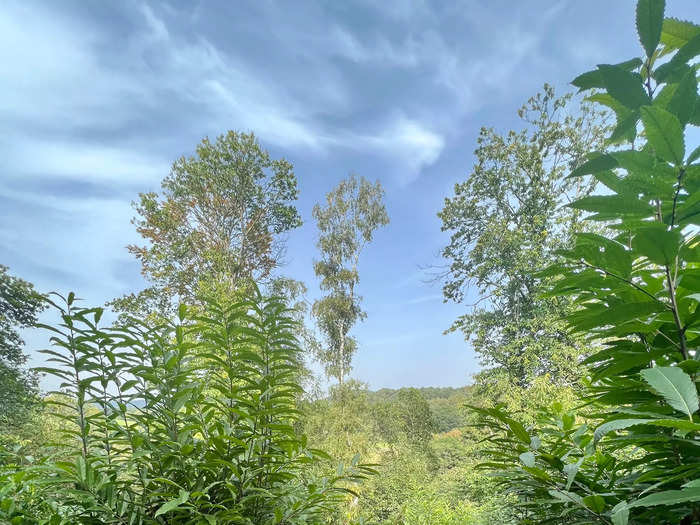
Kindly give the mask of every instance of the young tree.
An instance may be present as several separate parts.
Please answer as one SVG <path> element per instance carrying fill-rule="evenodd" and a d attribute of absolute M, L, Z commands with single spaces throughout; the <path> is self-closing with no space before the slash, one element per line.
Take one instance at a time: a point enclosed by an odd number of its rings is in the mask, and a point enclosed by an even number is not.
<path fill-rule="evenodd" d="M 573 235 L 580 227 L 580 211 L 561 206 L 576 198 L 589 194 L 595 184 L 588 181 L 565 179 L 565 173 L 580 163 L 589 150 L 602 148 L 606 128 L 602 116 L 587 103 L 575 107 L 570 96 L 556 97 L 552 87 L 546 84 L 543 91 L 530 99 L 517 113 L 527 126 L 519 132 L 511 131 L 503 135 L 490 128 L 482 128 L 475 153 L 476 163 L 468 179 L 455 185 L 454 196 L 446 199 L 444 207 L 439 213 L 443 230 L 451 233 L 450 242 L 441 253 L 449 262 L 443 292 L 446 299 L 462 303 L 471 284 L 475 285 L 481 298 L 469 311 L 454 322 L 451 329 L 462 331 L 489 370 L 485 374 L 490 376 L 505 374 L 508 379 L 525 386 L 536 376 L 549 373 L 559 382 L 568 383 L 575 381 L 579 352 L 579 343 L 569 336 L 560 318 L 566 303 L 558 298 L 539 299 L 542 281 L 533 271 L 552 262 L 558 249 L 568 246 Z"/>
<path fill-rule="evenodd" d="M 37 390 L 37 375 L 22 368 L 27 358 L 22 351 L 23 342 L 17 329 L 29 327 L 36 322 L 38 313 L 45 308 L 44 297 L 35 291 L 32 284 L 8 274 L 8 268 L 0 264 L 0 427 L 12 426 L 25 420 L 26 410 L 34 403 Z"/>
<path fill-rule="evenodd" d="M 317 276 L 321 278 L 320 288 L 329 293 L 314 303 L 312 311 L 325 340 L 325 345 L 319 347 L 317 353 L 329 376 L 336 377 L 341 384 L 350 367 L 351 360 L 357 346 L 355 338 L 349 335 L 352 326 L 365 315 L 360 306 L 361 297 L 356 294 L 355 288 L 359 281 L 358 265 L 361 252 L 372 239 L 374 231 L 390 222 L 383 201 L 384 191 L 379 182 L 372 184 L 364 178 L 351 175 L 326 196 L 326 206 L 317 205 L 312 209 L 320 233 L 317 245 L 321 253 L 321 260 L 314 263 L 314 269 Z"/>
<path fill-rule="evenodd" d="M 291 164 L 283 159 L 275 160 L 262 148 L 254 135 L 230 131 L 211 142 L 207 137 L 197 146 L 195 157 L 182 157 L 173 164 L 170 175 L 163 180 L 161 195 L 154 192 L 140 194 L 140 201 L 134 204 L 137 214 L 133 222 L 148 245 L 127 247 L 141 262 L 143 276 L 152 283 L 152 287 L 138 294 L 119 299 L 114 303 L 119 309 L 129 311 L 168 308 L 173 298 L 192 302 L 203 289 L 227 292 L 251 280 L 258 282 L 267 279 L 279 264 L 283 251 L 282 234 L 301 225 L 301 219 L 294 204 L 298 196 L 297 181 Z"/>

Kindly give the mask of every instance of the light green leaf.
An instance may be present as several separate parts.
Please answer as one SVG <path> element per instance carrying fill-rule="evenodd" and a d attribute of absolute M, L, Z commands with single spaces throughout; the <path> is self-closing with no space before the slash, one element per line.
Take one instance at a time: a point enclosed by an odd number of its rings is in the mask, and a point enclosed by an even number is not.
<path fill-rule="evenodd" d="M 687 67 L 686 63 L 700 53 L 700 34 L 697 34 L 681 47 L 669 62 L 663 64 L 656 69 L 653 74 L 658 82 L 664 82 L 668 80 L 671 75 Z"/>
<path fill-rule="evenodd" d="M 563 468 L 564 473 L 567 474 L 567 479 L 566 488 L 567 492 L 570 488 L 580 467 L 583 462 L 584 458 L 582 456 L 578 461 L 574 463 L 570 463 L 566 464 Z"/>
<path fill-rule="evenodd" d="M 641 116 L 644 126 L 648 142 L 660 158 L 677 165 L 681 165 L 685 156 L 685 148 L 683 132 L 679 119 L 674 115 L 667 111 L 661 108 L 652 106 L 646 106 L 641 108 Z"/>
<path fill-rule="evenodd" d="M 645 50 L 648 57 L 652 56 L 660 40 L 663 22 L 665 4 L 665 0 L 639 0 L 637 4 L 636 13 L 636 22 L 637 30 L 641 43 Z"/>
<path fill-rule="evenodd" d="M 646 369 L 641 372 L 643 379 L 657 392 L 664 397 L 667 402 L 675 409 L 686 414 L 692 421 L 692 414 L 698 410 L 699 406 L 697 391 L 695 385 L 689 375 L 684 372 L 680 367 L 655 367 L 654 368 Z"/>
<path fill-rule="evenodd" d="M 663 21 L 661 37 L 661 42 L 666 46 L 672 49 L 677 49 L 683 46 L 694 37 L 700 33 L 700 26 L 687 21 L 680 20 L 676 18 L 667 18 Z"/>
<path fill-rule="evenodd" d="M 190 493 L 184 490 L 180 490 L 179 497 L 169 501 L 160 506 L 154 515 L 155 518 L 166 513 L 173 511 L 188 500 Z"/>
<path fill-rule="evenodd" d="M 627 525 L 629 518 L 629 507 L 626 502 L 621 502 L 613 508 L 611 516 L 612 521 L 613 525 Z"/>
<path fill-rule="evenodd" d="M 535 456 L 533 452 L 529 451 L 523 453 L 519 455 L 519 457 L 522 463 L 527 467 L 533 468 L 535 465 Z"/>

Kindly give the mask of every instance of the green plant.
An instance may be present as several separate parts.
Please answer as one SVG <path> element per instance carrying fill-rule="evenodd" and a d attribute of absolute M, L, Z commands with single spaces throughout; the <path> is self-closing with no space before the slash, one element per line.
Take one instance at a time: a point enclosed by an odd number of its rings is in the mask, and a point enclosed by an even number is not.
<path fill-rule="evenodd" d="M 43 351 L 56 366 L 42 369 L 60 379 L 61 391 L 47 402 L 66 410 L 59 412 L 64 420 L 60 458 L 48 458 L 31 466 L 9 464 L 1 472 L 0 517 L 13 523 L 150 524 L 283 524 L 323 522 L 325 512 L 343 500 L 351 484 L 360 480 L 373 470 L 355 461 L 332 476 L 315 476 L 310 468 L 329 456 L 306 446 L 306 437 L 296 432 L 298 347 L 291 312 L 278 300 L 255 293 L 225 305 L 208 300 L 200 308 L 179 307 L 177 320 L 155 326 L 133 319 L 112 328 L 99 328 L 103 310 L 76 307 L 72 293 L 59 308 L 62 324 L 44 327 L 53 332 L 53 349 Z M 45 516 L 35 515 L 40 501 Z"/>
<path fill-rule="evenodd" d="M 617 124 L 608 140 L 608 152 L 590 152 L 586 161 L 570 173 L 571 180 L 589 175 L 606 186 L 606 191 L 574 201 L 569 207 L 586 212 L 588 220 L 604 223 L 613 234 L 577 233 L 573 248 L 559 251 L 561 260 L 539 274 L 556 280 L 547 297 L 572 297 L 576 308 L 567 318 L 571 332 L 584 334 L 597 351 L 583 361 L 590 369 L 584 408 L 577 414 L 557 406 L 542 415 L 538 424 L 527 426 L 501 408 L 475 408 L 491 428 L 490 459 L 482 467 L 499 470 L 502 483 L 520 498 L 524 511 L 523 523 L 538 523 L 680 524 L 700 523 L 700 423 L 697 388 L 700 368 L 700 246 L 697 236 L 700 214 L 700 147 L 691 149 L 687 127 L 700 125 L 696 58 L 700 53 L 700 26 L 664 17 L 663 0 L 639 0 L 636 14 L 639 37 L 646 56 L 615 65 L 603 65 L 576 78 L 572 83 L 583 91 L 593 91 L 588 100 L 609 106 L 617 115 Z"/>

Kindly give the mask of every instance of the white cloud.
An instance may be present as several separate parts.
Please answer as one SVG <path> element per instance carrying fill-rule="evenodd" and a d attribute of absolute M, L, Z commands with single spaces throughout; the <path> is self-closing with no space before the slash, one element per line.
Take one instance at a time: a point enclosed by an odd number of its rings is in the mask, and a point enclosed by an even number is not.
<path fill-rule="evenodd" d="M 429 129 L 423 123 L 401 116 L 388 124 L 376 134 L 357 137 L 357 145 L 362 148 L 369 148 L 386 155 L 403 170 L 399 175 L 399 180 L 402 184 L 406 184 L 416 179 L 423 168 L 432 164 L 437 160 L 445 146 L 445 141 L 442 136 Z"/>
<path fill-rule="evenodd" d="M 88 182 L 108 181 L 112 183 L 123 184 L 143 183 L 143 185 L 158 185 L 161 179 L 169 172 L 170 164 L 164 159 L 133 150 L 123 148 L 58 141 L 25 139 L 16 143 L 0 143 L 0 151 L 9 166 L 13 166 L 15 177 L 21 178 L 33 175 L 60 177 L 84 180 Z M 6 176 L 13 176 L 12 171 Z"/>

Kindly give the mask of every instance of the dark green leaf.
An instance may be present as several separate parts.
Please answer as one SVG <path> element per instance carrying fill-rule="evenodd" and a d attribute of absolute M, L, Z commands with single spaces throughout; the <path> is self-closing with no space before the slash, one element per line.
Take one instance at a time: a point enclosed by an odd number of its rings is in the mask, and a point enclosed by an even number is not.
<path fill-rule="evenodd" d="M 665 4 L 665 0 L 638 0 L 636 11 L 636 23 L 638 35 L 648 57 L 652 56 L 660 40 L 662 28 Z"/>
<path fill-rule="evenodd" d="M 641 76 L 612 65 L 599 65 L 598 68 L 601 74 L 605 88 L 610 95 L 628 108 L 635 110 L 642 106 L 650 103 L 650 99 L 644 88 Z"/>

